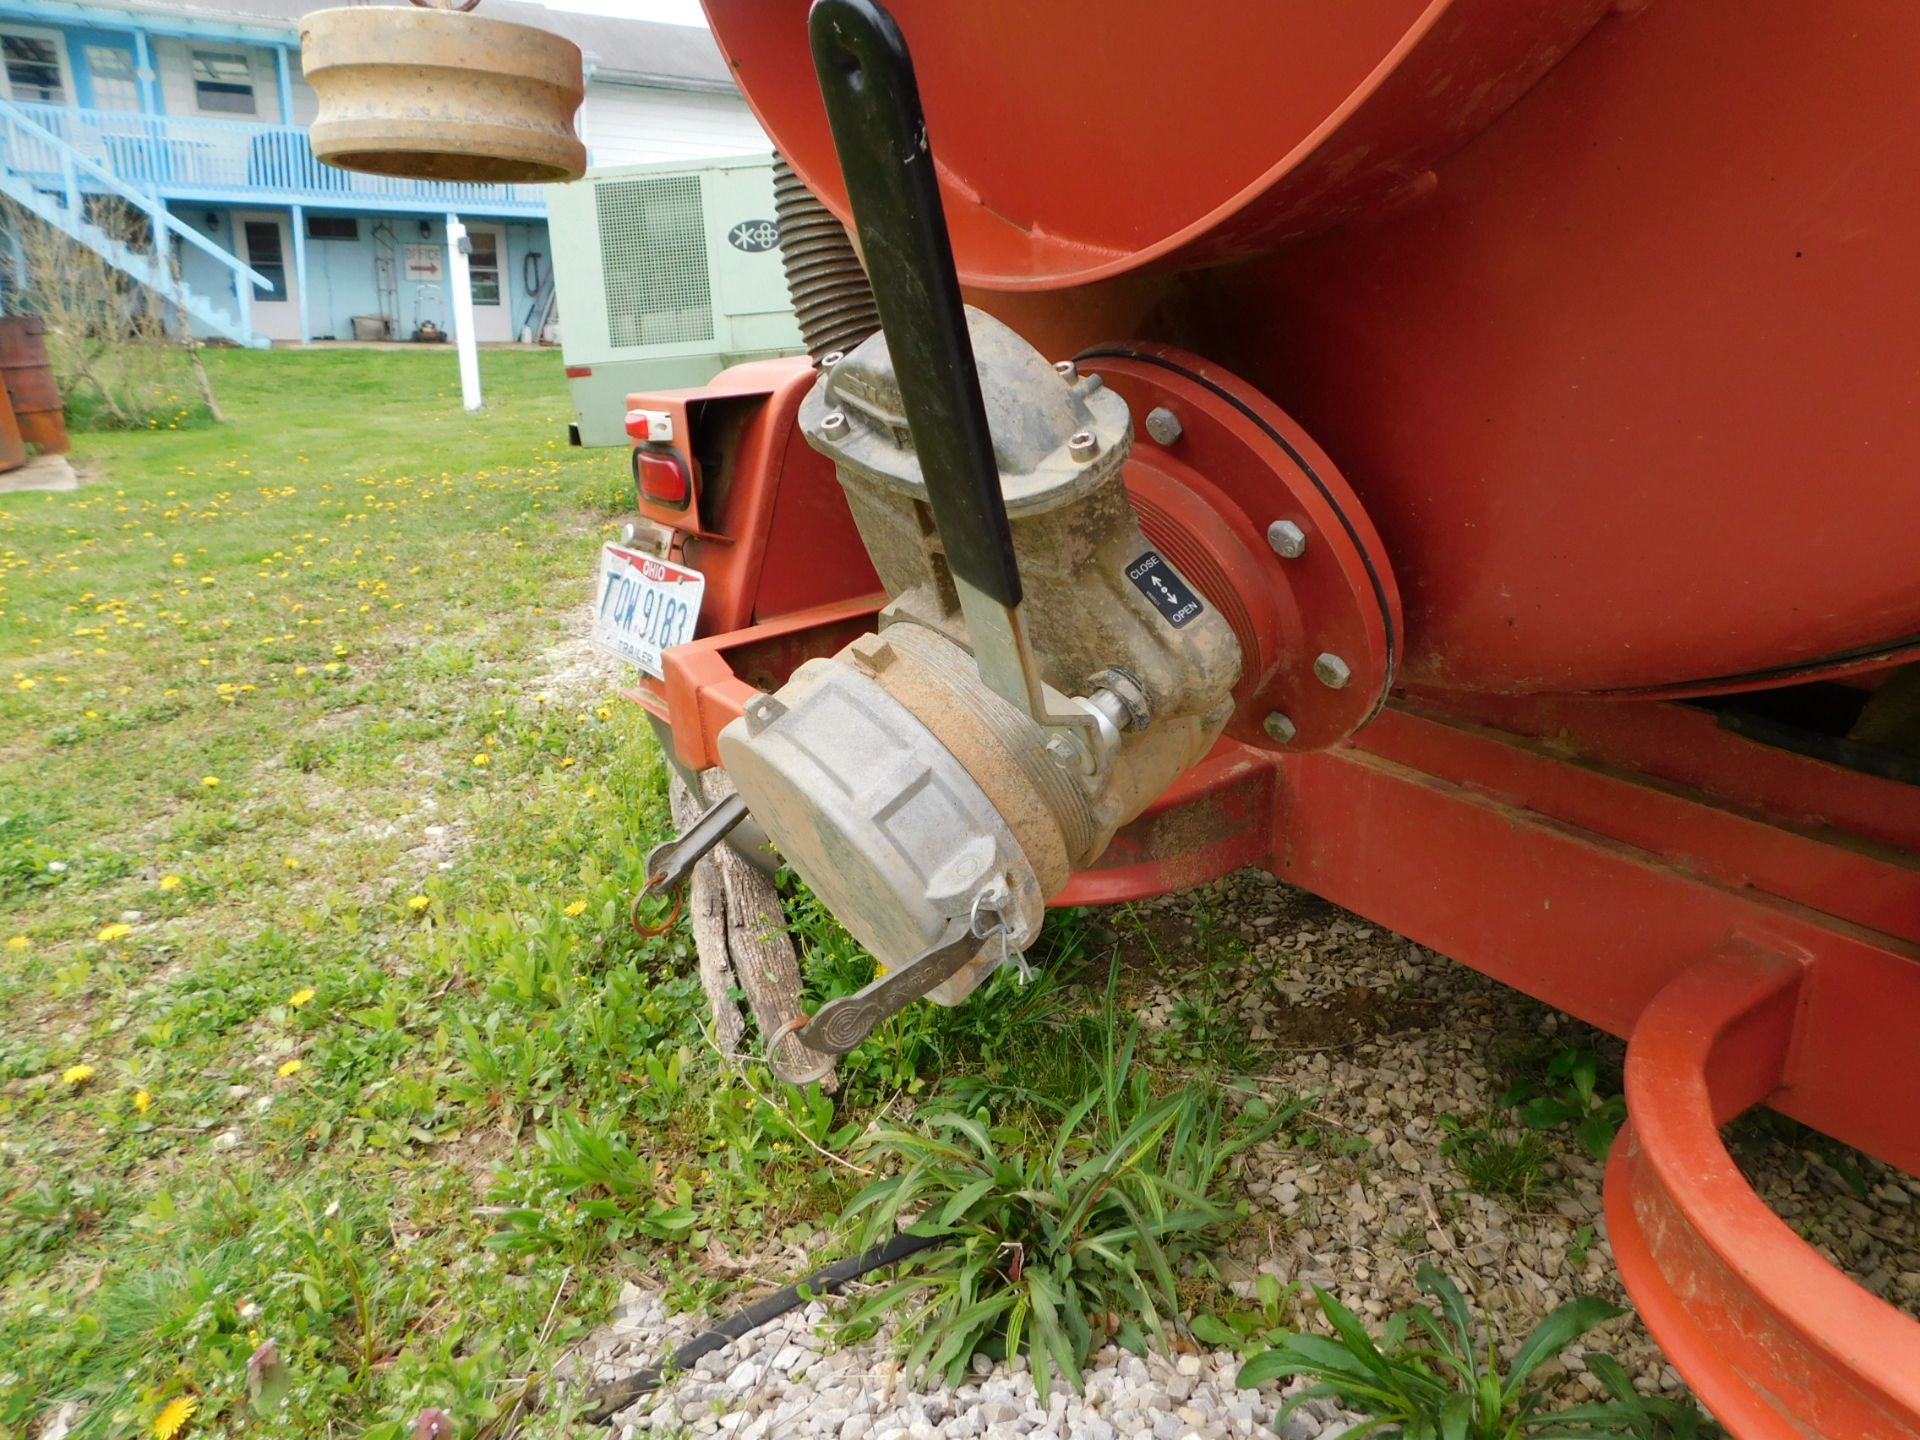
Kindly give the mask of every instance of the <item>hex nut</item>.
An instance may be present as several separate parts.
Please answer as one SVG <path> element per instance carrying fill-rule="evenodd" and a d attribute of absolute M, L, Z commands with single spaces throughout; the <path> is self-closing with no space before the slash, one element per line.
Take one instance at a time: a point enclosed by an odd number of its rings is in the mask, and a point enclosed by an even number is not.
<path fill-rule="evenodd" d="M 1182 438 L 1184 428 L 1177 415 L 1171 409 L 1161 406 L 1152 408 L 1145 417 L 1145 428 L 1149 436 L 1157 443 L 1163 446 L 1172 446 Z"/>
<path fill-rule="evenodd" d="M 1277 520 L 1268 526 L 1267 539 L 1272 549 L 1283 558 L 1294 559 L 1301 557 L 1307 549 L 1307 536 L 1301 526 L 1290 520 Z"/>
<path fill-rule="evenodd" d="M 1266 734 L 1278 744 L 1289 744 L 1296 736 L 1296 727 L 1289 717 L 1278 711 L 1268 713 L 1263 723 L 1263 728 Z"/>
<path fill-rule="evenodd" d="M 1315 660 L 1313 666 L 1314 673 L 1321 683 L 1332 689 L 1344 689 L 1351 681 L 1351 669 L 1342 658 L 1332 653 L 1322 653 Z"/>
<path fill-rule="evenodd" d="M 1074 460 L 1083 463 L 1090 461 L 1098 455 L 1100 448 L 1099 437 L 1093 431 L 1080 431 L 1070 436 L 1068 443 L 1069 453 Z"/>

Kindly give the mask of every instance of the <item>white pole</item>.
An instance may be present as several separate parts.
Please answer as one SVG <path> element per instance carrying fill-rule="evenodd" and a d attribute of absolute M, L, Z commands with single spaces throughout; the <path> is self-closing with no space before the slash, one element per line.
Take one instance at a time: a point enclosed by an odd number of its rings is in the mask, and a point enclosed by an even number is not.
<path fill-rule="evenodd" d="M 464 407 L 467 412 L 477 412 L 483 407 L 470 287 L 466 230 L 456 214 L 447 215 L 448 267 L 452 317 Z"/>

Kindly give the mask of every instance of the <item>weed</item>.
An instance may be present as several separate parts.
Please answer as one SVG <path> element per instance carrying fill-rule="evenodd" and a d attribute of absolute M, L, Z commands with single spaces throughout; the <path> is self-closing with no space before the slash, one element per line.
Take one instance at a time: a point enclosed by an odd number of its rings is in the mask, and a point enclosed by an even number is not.
<path fill-rule="evenodd" d="M 1571 1126 L 1579 1143 L 1595 1160 L 1604 1160 L 1626 1115 L 1626 1102 L 1622 1093 L 1600 1094 L 1599 1089 L 1600 1061 L 1591 1049 L 1567 1046 L 1553 1055 L 1540 1079 L 1518 1081 L 1500 1097 L 1501 1106 L 1516 1108 L 1519 1122 L 1534 1130 Z"/>
<path fill-rule="evenodd" d="M 848 1321 L 856 1332 L 905 1305 L 900 1324 L 909 1372 L 940 1372 L 955 1384 L 975 1352 L 1028 1355 L 1041 1394 L 1059 1377 L 1079 1387 L 1085 1357 L 1109 1333 L 1135 1350 L 1156 1342 L 1179 1307 L 1175 1276 L 1184 1263 L 1203 1256 L 1236 1212 L 1223 1195 L 1223 1167 L 1236 1150 L 1274 1131 L 1292 1112 L 1277 1113 L 1256 1127 L 1233 1127 L 1216 1095 L 1192 1085 L 1158 1097 L 1134 1059 L 1138 1029 L 1117 1033 L 1108 1003 L 1109 1058 L 1097 1087 L 1044 1131 L 993 1120 L 988 1111 L 924 1113 L 916 1129 L 888 1128 L 869 1136 L 866 1153 L 893 1159 L 899 1171 L 866 1187 L 847 1209 L 846 1219 L 860 1221 L 863 1245 L 891 1234 L 903 1214 L 921 1214 L 912 1231 L 948 1237 L 909 1262 L 908 1274 L 867 1297 Z"/>
<path fill-rule="evenodd" d="M 1263 1273 L 1256 1278 L 1255 1308 L 1238 1308 L 1196 1316 L 1191 1323 L 1191 1331 L 1195 1339 L 1205 1344 L 1250 1354 L 1283 1343 L 1288 1333 L 1284 1324 L 1286 1309 L 1299 1289 L 1299 1281 L 1282 1284 L 1274 1275 Z"/>
<path fill-rule="evenodd" d="M 1577 1227 L 1566 1243 L 1565 1253 L 1569 1266 L 1575 1270 L 1584 1269 L 1588 1261 L 1591 1244 L 1595 1233 L 1592 1225 L 1582 1225 Z"/>
<path fill-rule="evenodd" d="M 1315 1295 L 1335 1337 L 1291 1333 L 1243 1364 L 1238 1381 L 1245 1388 L 1292 1376 L 1308 1376 L 1314 1383 L 1287 1401 L 1274 1424 L 1311 1399 L 1332 1398 L 1371 1417 L 1361 1430 L 1381 1430 L 1413 1440 L 1515 1440 L 1528 1435 L 1565 1437 L 1693 1437 L 1703 1432 L 1693 1407 L 1639 1397 L 1626 1384 L 1628 1398 L 1552 1411 L 1543 1390 L 1529 1383 L 1540 1367 L 1588 1330 L 1622 1312 L 1595 1297 L 1575 1298 L 1550 1313 L 1519 1346 L 1503 1372 L 1492 1337 L 1474 1323 L 1458 1286 L 1430 1265 L 1421 1266 L 1416 1285 L 1439 1303 L 1439 1315 L 1423 1304 L 1391 1317 L 1377 1341 L 1338 1300 L 1316 1288 Z"/>
<path fill-rule="evenodd" d="M 1482 1194 L 1504 1198 L 1526 1209 L 1537 1208 L 1556 1186 L 1551 1150 L 1538 1135 L 1528 1132 L 1513 1134 L 1498 1133 L 1465 1122 L 1455 1114 L 1442 1114 L 1438 1122 L 1444 1137 L 1439 1152 L 1450 1159 L 1469 1187 Z"/>

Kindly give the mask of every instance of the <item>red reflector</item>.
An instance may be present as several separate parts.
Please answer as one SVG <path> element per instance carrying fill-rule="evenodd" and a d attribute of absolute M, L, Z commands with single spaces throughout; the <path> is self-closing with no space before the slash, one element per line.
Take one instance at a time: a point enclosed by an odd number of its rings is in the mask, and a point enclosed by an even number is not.
<path fill-rule="evenodd" d="M 592 377 L 592 366 L 575 366 L 571 365 L 565 367 L 565 377 L 571 379 Z"/>
<path fill-rule="evenodd" d="M 685 508 L 690 500 L 690 483 L 687 471 L 677 454 L 670 451 L 635 450 L 635 466 L 637 483 L 643 498 L 677 508 Z"/>

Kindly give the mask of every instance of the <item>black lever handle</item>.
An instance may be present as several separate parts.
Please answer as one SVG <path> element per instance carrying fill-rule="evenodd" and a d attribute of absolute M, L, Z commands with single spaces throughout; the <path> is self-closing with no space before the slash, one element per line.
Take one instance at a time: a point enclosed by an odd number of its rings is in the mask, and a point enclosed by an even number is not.
<path fill-rule="evenodd" d="M 811 49 L 862 250 L 937 528 L 954 577 L 1010 611 L 1022 601 L 1021 584 L 913 66 L 905 38 L 888 12 L 873 0 L 814 0 L 808 20 Z"/>

